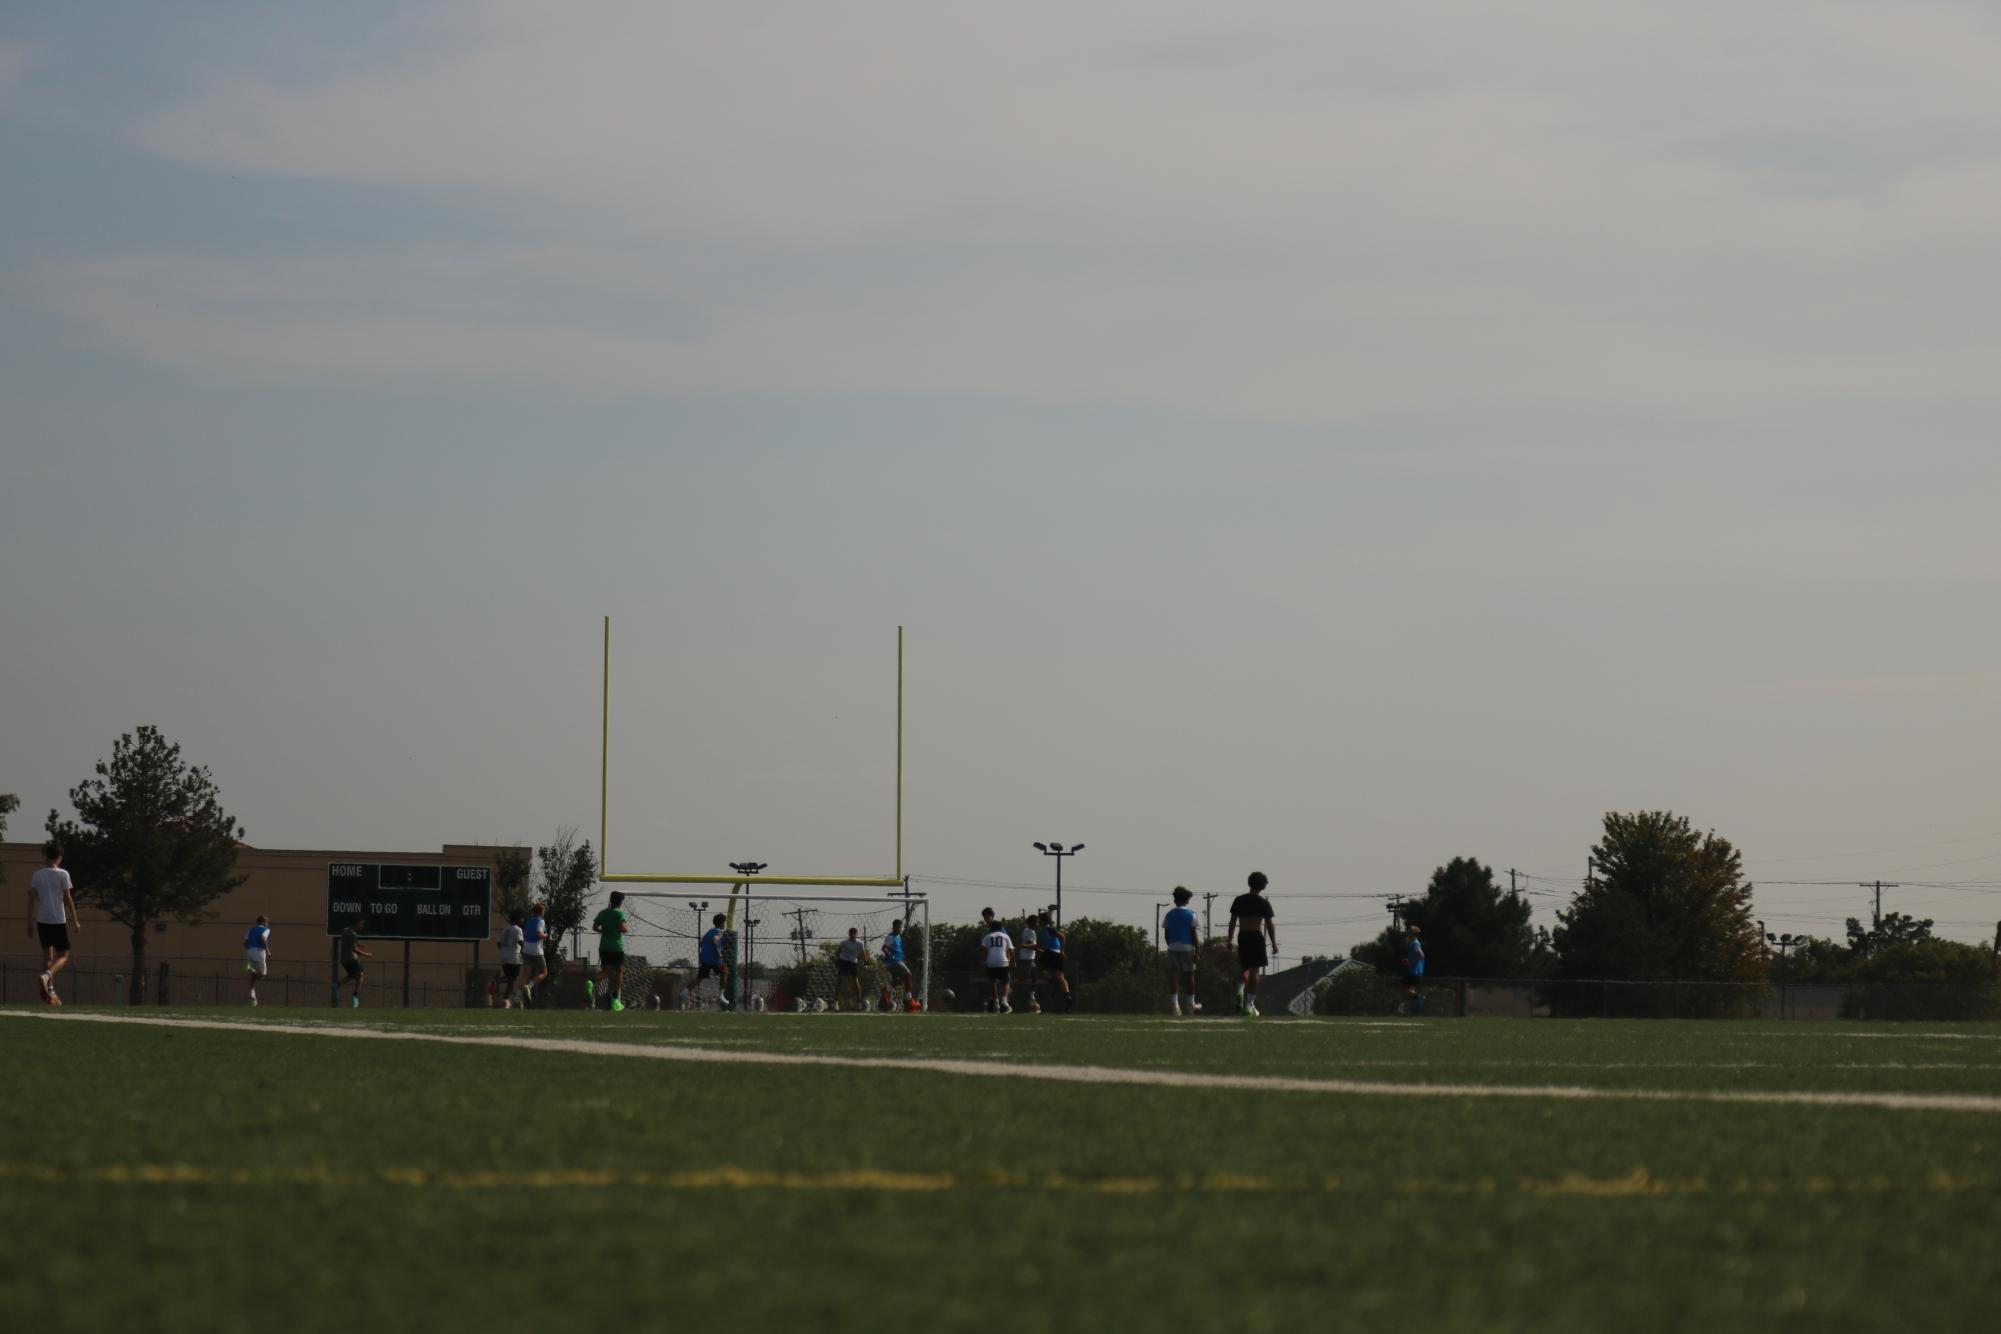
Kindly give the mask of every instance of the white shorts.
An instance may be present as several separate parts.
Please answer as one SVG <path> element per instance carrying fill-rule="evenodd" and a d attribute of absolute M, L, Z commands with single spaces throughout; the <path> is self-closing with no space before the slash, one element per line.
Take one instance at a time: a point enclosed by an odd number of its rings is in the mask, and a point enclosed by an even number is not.
<path fill-rule="evenodd" d="M 267 956 L 267 951 L 263 949 L 246 949 L 246 971 L 260 978 L 268 974 Z"/>

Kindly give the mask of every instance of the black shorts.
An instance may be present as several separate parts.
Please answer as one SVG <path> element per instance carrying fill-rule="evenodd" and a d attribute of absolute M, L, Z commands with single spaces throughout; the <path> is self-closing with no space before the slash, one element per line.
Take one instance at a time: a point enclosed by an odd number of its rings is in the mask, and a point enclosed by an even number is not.
<path fill-rule="evenodd" d="M 502 963 L 501 968 L 503 976 L 510 981 L 517 979 L 521 971 L 521 965 L 517 963 Z"/>
<path fill-rule="evenodd" d="M 842 959 L 836 959 L 837 976 L 846 977 L 851 976 L 859 978 L 859 961 Z"/>
<path fill-rule="evenodd" d="M 623 951 L 601 950 L 601 966 L 606 969 L 616 969 L 623 968 L 625 964 L 625 955 Z"/>
<path fill-rule="evenodd" d="M 1239 965 L 1241 969 L 1247 970 L 1255 968 L 1262 969 L 1268 965 L 1267 941 L 1262 933 L 1239 935 L 1237 947 Z"/>
<path fill-rule="evenodd" d="M 1423 981 L 1423 974 L 1406 969 L 1403 975 L 1403 982 L 1405 986 L 1414 989 L 1420 987 Z"/>
<path fill-rule="evenodd" d="M 1011 972 L 1007 966 L 989 966 L 986 970 L 988 981 L 995 983 L 1005 983 L 1010 980 Z"/>
<path fill-rule="evenodd" d="M 697 982 L 713 976 L 720 979 L 726 975 L 727 971 L 726 965 L 706 963 L 699 965 L 696 977 Z"/>
<path fill-rule="evenodd" d="M 1037 967 L 1047 972 L 1062 972 L 1065 968 L 1065 955 L 1059 952 L 1042 951 L 1038 956 Z"/>
<path fill-rule="evenodd" d="M 365 970 L 359 959 L 353 960 L 343 960 L 342 966 L 347 976 L 351 978 L 360 978 Z"/>
<path fill-rule="evenodd" d="M 49 924 L 37 922 L 37 932 L 40 945 L 45 949 L 53 949 L 60 953 L 66 954 L 70 952 L 71 946 L 66 923 Z"/>

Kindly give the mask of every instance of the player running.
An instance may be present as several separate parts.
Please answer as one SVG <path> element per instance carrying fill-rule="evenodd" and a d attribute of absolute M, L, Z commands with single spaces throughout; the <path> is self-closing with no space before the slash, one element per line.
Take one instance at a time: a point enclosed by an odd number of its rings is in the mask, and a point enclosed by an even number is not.
<path fill-rule="evenodd" d="M 988 1012 L 1004 1014 L 1013 1012 L 1008 1000 L 1008 992 L 1015 952 L 1014 944 L 1009 933 L 999 922 L 989 918 L 989 928 L 981 942 L 986 954 L 986 970 L 991 996 L 985 1008 Z"/>
<path fill-rule="evenodd" d="M 865 942 L 860 939 L 858 927 L 850 927 L 847 938 L 837 946 L 835 961 L 837 972 L 835 1006 L 837 1010 L 843 1008 L 847 994 L 851 988 L 856 1007 L 865 1012 L 869 1007 L 864 999 L 861 978 L 861 965 L 868 960 Z"/>
<path fill-rule="evenodd" d="M 608 906 L 597 914 L 591 927 L 599 933 L 600 969 L 587 988 L 587 998 L 595 1009 L 596 983 L 608 981 L 609 1009 L 614 1012 L 623 1012 L 622 990 L 628 917 L 621 907 L 625 897 L 622 892 L 614 891 L 610 894 Z"/>
<path fill-rule="evenodd" d="M 267 917 L 260 913 L 246 933 L 245 942 L 246 959 L 245 968 L 248 980 L 248 1004 L 252 1007 L 258 1006 L 257 985 L 259 980 L 268 975 L 270 928 Z"/>
<path fill-rule="evenodd" d="M 1231 904 L 1226 943 L 1234 940 L 1241 972 L 1235 989 L 1238 1011 L 1250 1017 L 1259 1017 L 1256 1001 L 1260 975 L 1278 946 L 1273 908 L 1263 894 L 1269 880 L 1263 873 L 1254 871 L 1247 877 L 1248 892 L 1237 897 Z"/>
<path fill-rule="evenodd" d="M 531 905 L 529 914 L 523 926 L 523 968 L 526 978 L 522 987 L 524 1008 L 537 1000 L 536 988 L 549 977 L 545 949 L 549 936 L 545 918 L 546 904 L 538 900 Z"/>
<path fill-rule="evenodd" d="M 509 914 L 508 923 L 500 933 L 498 948 L 502 976 L 501 1009 L 514 1009 L 513 995 L 522 971 L 524 937 L 524 913 L 516 911 Z"/>
<path fill-rule="evenodd" d="M 1185 887 L 1176 886 L 1172 894 L 1175 907 L 1167 912 L 1162 921 L 1162 929 L 1167 948 L 1170 1009 L 1177 1017 L 1183 1013 L 1181 995 L 1187 996 L 1187 1014 L 1197 1013 L 1195 990 L 1199 937 L 1196 914 L 1187 906 L 1194 895 Z"/>
<path fill-rule="evenodd" d="M 904 925 L 900 918 L 891 921 L 889 931 L 880 943 L 879 952 L 892 992 L 900 987 L 905 998 L 897 1008 L 907 1011 L 915 999 L 914 976 L 905 956 Z"/>
<path fill-rule="evenodd" d="M 717 1004 L 719 1009 L 729 1009 L 729 967 L 725 960 L 723 951 L 727 916 L 718 912 L 712 919 L 712 928 L 701 936 L 698 947 L 698 968 L 694 985 L 699 986 L 700 982 L 712 976 L 717 979 Z"/>
<path fill-rule="evenodd" d="M 70 926 L 81 925 L 75 907 L 71 877 L 61 864 L 65 854 L 61 844 L 52 839 L 44 845 L 44 866 L 32 874 L 27 895 L 28 935 L 38 940 L 44 954 L 45 967 L 40 976 L 40 999 L 50 1006 L 62 1005 L 54 978 L 68 964 L 71 950 Z"/>
<path fill-rule="evenodd" d="M 1403 969 L 1402 989 L 1407 999 L 1399 1012 L 1422 1015 L 1424 1010 L 1424 998 L 1420 990 L 1425 972 L 1425 953 L 1420 939 L 1421 931 L 1415 924 L 1408 926 Z"/>
<path fill-rule="evenodd" d="M 364 923 L 364 917 L 356 916 L 339 937 L 338 950 L 340 963 L 345 975 L 344 983 L 336 982 L 334 989 L 334 999 L 337 1005 L 340 988 L 343 983 L 351 986 L 351 1008 L 359 1008 L 361 1004 L 360 994 L 365 972 L 364 959 L 372 958 L 372 954 L 360 945 L 360 929 Z"/>
<path fill-rule="evenodd" d="M 1067 974 L 1067 942 L 1063 931 L 1049 913 L 1042 913 L 1038 918 L 1039 949 L 1037 959 L 1038 974 L 1049 979 L 1060 991 L 1065 1012 L 1074 1011 L 1074 997 Z"/>
<path fill-rule="evenodd" d="M 1018 980 L 1015 989 L 1017 994 L 1025 988 L 1028 993 L 1028 1012 L 1038 1013 L 1040 1008 L 1036 985 L 1036 964 L 1039 940 L 1036 928 L 1036 918 L 1031 914 L 1025 921 L 1020 933 L 1016 955 L 1018 966 Z"/>

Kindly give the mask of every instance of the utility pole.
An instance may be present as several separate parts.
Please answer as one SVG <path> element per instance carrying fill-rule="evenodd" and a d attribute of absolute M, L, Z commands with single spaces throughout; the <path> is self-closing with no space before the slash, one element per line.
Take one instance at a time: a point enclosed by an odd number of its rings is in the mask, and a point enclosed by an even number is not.
<path fill-rule="evenodd" d="M 794 918 L 796 923 L 793 937 L 798 944 L 799 962 L 802 966 L 807 962 L 806 942 L 809 937 L 803 922 L 807 909 L 800 907 L 784 914 Z"/>
<path fill-rule="evenodd" d="M 1509 868 L 1508 872 L 1510 879 L 1510 895 L 1514 897 L 1517 893 L 1517 879 L 1518 873 L 1515 868 Z"/>
<path fill-rule="evenodd" d="M 1212 915 L 1213 901 L 1220 895 L 1215 892 L 1206 892 L 1202 895 L 1205 901 L 1204 916 L 1204 945 L 1213 938 L 1213 926 Z"/>
<path fill-rule="evenodd" d="M 1873 882 L 1860 882 L 1859 887 L 1874 889 L 1874 905 L 1872 921 L 1872 932 L 1880 931 L 1882 922 L 1882 892 L 1884 888 L 1901 888 L 1901 883 L 1877 880 Z"/>
<path fill-rule="evenodd" d="M 1403 897 L 1399 895 L 1391 895 L 1387 907 L 1392 917 L 1393 927 L 1400 929 L 1402 924 L 1402 913 L 1404 905 Z"/>

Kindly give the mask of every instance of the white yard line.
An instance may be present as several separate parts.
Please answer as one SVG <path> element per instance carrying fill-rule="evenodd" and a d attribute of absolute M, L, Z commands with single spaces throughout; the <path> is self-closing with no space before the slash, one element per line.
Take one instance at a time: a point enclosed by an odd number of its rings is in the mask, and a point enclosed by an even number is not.
<path fill-rule="evenodd" d="M 1566 1086 L 1389 1083 L 1352 1080 L 1217 1074 L 1104 1067 L 885 1057 L 854 1059 L 831 1056 L 511 1036 L 471 1037 L 402 1030 L 150 1017 L 100 1013 L 0 1010 L 0 1016 L 63 1023 L 95 1023 L 368 1040 L 423 1042 L 690 1063 L 865 1068 L 1056 1082 L 1394 1097 L 1531 1099 L 1793 1105 L 2001 1114 L 2001 1096 L 1891 1092 L 1651 1090 Z"/>

